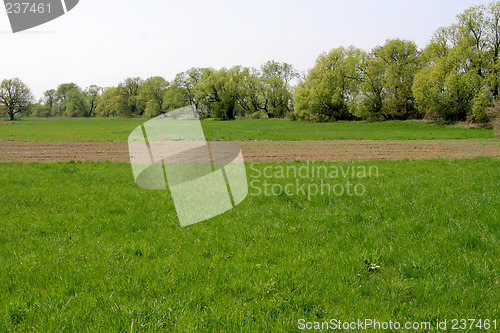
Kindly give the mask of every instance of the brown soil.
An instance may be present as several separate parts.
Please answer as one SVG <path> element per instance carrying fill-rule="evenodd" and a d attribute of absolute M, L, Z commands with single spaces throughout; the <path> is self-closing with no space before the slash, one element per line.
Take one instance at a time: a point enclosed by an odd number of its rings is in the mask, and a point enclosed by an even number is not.
<path fill-rule="evenodd" d="M 372 160 L 389 159 L 393 160 L 404 159 L 462 158 L 469 158 L 481 156 L 500 157 L 500 146 L 498 140 L 436 140 L 414 141 L 384 141 L 362 140 L 340 140 L 336 141 L 242 141 L 236 142 L 241 148 L 246 161 L 292 161 L 296 160 L 327 161 Z M 32 142 L 0 142 L 0 162 L 40 162 L 77 161 L 98 161 L 129 162 L 128 147 L 127 142 L 58 142 L 54 143 Z"/>

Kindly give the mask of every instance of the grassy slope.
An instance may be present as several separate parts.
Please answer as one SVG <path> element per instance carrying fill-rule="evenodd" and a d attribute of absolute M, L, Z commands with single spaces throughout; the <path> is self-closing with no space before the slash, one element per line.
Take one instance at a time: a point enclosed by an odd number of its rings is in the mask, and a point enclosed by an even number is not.
<path fill-rule="evenodd" d="M 409 140 L 446 139 L 490 139 L 495 137 L 492 129 L 472 129 L 453 126 L 441 126 L 420 121 L 390 122 L 345 122 L 320 124 L 295 122 L 278 119 L 274 120 L 260 120 L 224 121 L 205 120 L 201 122 L 208 140 L 312 140 L 337 139 Z M 120 119 L 99 118 L 95 119 L 24 119 L 16 123 L 0 122 L 0 141 L 46 141 L 50 142 L 65 141 L 126 141 L 131 131 L 145 121 L 145 119 Z"/>
<path fill-rule="evenodd" d="M 380 177 L 351 181 L 363 183 L 368 193 L 363 197 L 314 197 L 309 201 L 306 196 L 249 197 L 237 208 L 217 218 L 186 228 L 179 227 L 171 198 L 166 191 L 144 191 L 134 185 L 129 165 L 105 163 L 31 164 L 0 164 L 0 331 L 30 330 L 36 328 L 42 331 L 125 331 L 163 328 L 167 331 L 293 331 L 301 317 L 309 321 L 335 318 L 346 320 L 360 319 L 430 321 L 455 318 L 499 318 L 498 281 L 500 178 L 499 159 L 479 158 L 471 160 L 393 161 L 363 162 L 354 165 L 379 166 Z M 260 164 L 260 170 L 266 166 L 301 166 L 300 161 L 288 164 Z M 369 264 L 380 265 L 379 271 L 369 272 Z M 248 168 L 250 178 L 257 174 Z M 338 163 L 345 167 L 354 164 Z"/>

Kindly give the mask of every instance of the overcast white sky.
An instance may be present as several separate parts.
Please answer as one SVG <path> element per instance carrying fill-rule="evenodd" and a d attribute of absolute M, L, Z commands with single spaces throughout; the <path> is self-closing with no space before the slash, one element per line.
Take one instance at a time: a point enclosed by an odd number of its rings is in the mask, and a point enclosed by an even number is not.
<path fill-rule="evenodd" d="M 402 38 L 415 41 L 420 47 L 425 47 L 436 28 L 453 23 L 457 14 L 473 5 L 491 2 L 486 0 L 248 0 L 112 0 L 80 0 L 80 4 L 63 17 L 23 33 L 12 34 L 7 15 L 3 7 L 0 11 L 0 79 L 19 77 L 31 87 L 37 98 L 45 91 L 65 82 L 74 82 L 83 87 L 91 85 L 112 86 L 131 76 L 148 77 L 158 75 L 172 81 L 177 73 L 193 67 L 229 67 L 237 65 L 258 67 L 268 59 L 291 63 L 301 72 L 311 68 L 319 54 L 336 47 L 352 45 L 369 50 L 391 38 Z"/>

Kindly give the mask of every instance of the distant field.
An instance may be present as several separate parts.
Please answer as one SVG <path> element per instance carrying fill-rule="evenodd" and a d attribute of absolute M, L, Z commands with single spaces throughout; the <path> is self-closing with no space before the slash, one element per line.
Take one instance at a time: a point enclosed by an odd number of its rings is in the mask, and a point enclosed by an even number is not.
<path fill-rule="evenodd" d="M 317 162 L 316 166 L 377 166 L 380 175 L 362 179 L 351 177 L 326 181 L 345 185 L 347 180 L 365 185 L 366 196 L 311 196 L 307 194 L 268 196 L 250 196 L 237 208 L 211 220 L 186 228 L 179 227 L 172 200 L 168 192 L 141 190 L 133 182 L 130 165 L 109 163 L 0 164 L 0 331 L 85 332 L 187 331 L 206 332 L 296 332 L 298 320 L 319 321 L 336 318 L 343 321 L 370 318 L 382 321 L 431 321 L 457 318 L 498 319 L 499 273 L 500 170 L 498 158 L 477 158 L 468 160 L 389 161 L 340 163 Z M 248 180 L 264 180 L 257 174 L 266 167 L 304 167 L 306 162 L 248 164 Z M 278 184 L 295 183 L 296 178 L 274 179 Z M 321 179 L 311 178 L 299 180 L 305 184 L 319 184 Z M 250 192 L 255 194 L 260 185 L 253 184 Z M 131 126 L 135 121 L 118 121 Z M 109 120 L 89 120 L 106 124 Z"/>
<path fill-rule="evenodd" d="M 202 125 L 208 140 L 278 140 L 299 141 L 332 139 L 337 140 L 413 140 L 452 139 L 494 139 L 494 131 L 490 129 L 474 129 L 455 126 L 446 126 L 420 121 L 359 122 L 313 123 L 294 122 L 286 120 L 275 119 L 273 120 L 249 120 L 227 121 L 203 120 Z M 47 142 L 70 141 L 127 141 L 128 136 L 133 129 L 148 120 L 146 119 L 116 119 L 106 118 L 84 119 L 35 119 L 29 118 L 16 122 L 0 121 L 0 141 L 42 141 Z"/>

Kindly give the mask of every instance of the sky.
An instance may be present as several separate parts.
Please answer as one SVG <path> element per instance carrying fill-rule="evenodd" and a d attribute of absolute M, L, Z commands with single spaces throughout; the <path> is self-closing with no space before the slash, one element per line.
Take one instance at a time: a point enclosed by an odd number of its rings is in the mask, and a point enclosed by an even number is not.
<path fill-rule="evenodd" d="M 237 65 L 258 67 L 270 59 L 289 63 L 303 73 L 312 68 L 318 55 L 337 47 L 353 45 L 368 51 L 392 38 L 412 39 L 420 48 L 424 48 L 437 28 L 455 23 L 456 15 L 472 6 L 492 2 L 484 0 L 285 0 L 144 0 L 82 0 L 74 9 L 58 19 L 25 32 L 13 34 L 5 10 L 0 10 L 0 80 L 18 77 L 30 87 L 38 100 L 47 89 L 55 89 L 60 83 L 73 82 L 84 88 L 93 84 L 105 87 L 114 86 L 128 77 L 142 77 L 161 76 L 172 81 L 176 74 L 193 67 L 230 67 Z"/>

